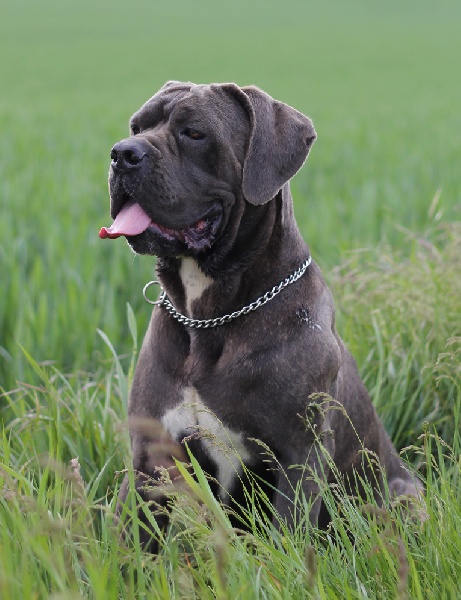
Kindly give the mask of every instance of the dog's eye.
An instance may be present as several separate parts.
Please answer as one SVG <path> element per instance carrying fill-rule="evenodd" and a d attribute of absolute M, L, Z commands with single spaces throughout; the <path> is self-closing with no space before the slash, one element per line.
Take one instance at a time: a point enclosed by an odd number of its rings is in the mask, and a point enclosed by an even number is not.
<path fill-rule="evenodd" d="M 139 126 L 133 124 L 131 127 L 131 131 L 132 135 L 138 135 L 140 132 L 141 131 Z"/>
<path fill-rule="evenodd" d="M 183 135 L 193 140 L 201 140 L 205 138 L 205 135 L 201 132 L 197 130 L 190 128 L 186 128 L 182 131 L 182 135 Z"/>

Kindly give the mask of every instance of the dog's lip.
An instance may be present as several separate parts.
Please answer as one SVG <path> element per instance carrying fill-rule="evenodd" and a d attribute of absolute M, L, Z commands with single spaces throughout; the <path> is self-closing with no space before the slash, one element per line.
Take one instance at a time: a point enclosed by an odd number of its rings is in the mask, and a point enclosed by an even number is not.
<path fill-rule="evenodd" d="M 221 219 L 221 211 L 213 207 L 199 219 L 190 225 L 179 228 L 172 228 L 153 221 L 150 217 L 138 203 L 131 201 L 124 204 L 110 227 L 102 227 L 99 233 L 100 239 L 113 239 L 123 236 L 130 238 L 141 234 L 148 230 L 160 236 L 169 241 L 178 241 L 186 244 L 189 249 L 199 251 L 209 248 L 218 229 Z"/>

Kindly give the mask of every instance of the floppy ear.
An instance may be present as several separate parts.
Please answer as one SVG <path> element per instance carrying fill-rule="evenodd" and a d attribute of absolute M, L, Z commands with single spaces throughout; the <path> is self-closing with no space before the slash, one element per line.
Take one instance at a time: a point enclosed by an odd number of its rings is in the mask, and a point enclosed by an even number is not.
<path fill-rule="evenodd" d="M 316 132 L 310 119 L 291 107 L 281 102 L 276 101 L 255 86 L 240 88 L 250 101 L 247 105 L 250 119 L 250 139 L 244 164 L 242 188 L 245 198 L 254 205 L 264 204 L 274 197 L 286 182 L 290 180 L 302 166 L 316 137 Z"/>

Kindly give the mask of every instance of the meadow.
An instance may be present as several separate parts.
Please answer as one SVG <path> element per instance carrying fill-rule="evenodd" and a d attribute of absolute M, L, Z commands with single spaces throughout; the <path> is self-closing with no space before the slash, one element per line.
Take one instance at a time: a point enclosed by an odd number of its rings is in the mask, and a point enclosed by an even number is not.
<path fill-rule="evenodd" d="M 461 455 L 461 179 L 459 175 L 461 5 L 451 1 L 330 2 L 257 0 L 251 1 L 97 1 L 19 0 L 2 9 L 0 24 L 0 405 L 2 425 L 0 448 L 0 598 L 456 598 L 461 584 Z M 172 523 L 159 557 L 143 554 L 137 545 L 138 523 L 132 513 L 134 542 L 121 541 L 113 507 L 122 471 L 130 468 L 126 407 L 133 367 L 150 312 L 140 292 L 153 273 L 152 259 L 134 256 L 123 241 L 103 242 L 97 237 L 100 226 L 109 224 L 107 181 L 110 147 L 127 134 L 129 116 L 167 80 L 220 81 L 254 84 L 312 117 L 319 135 L 308 162 L 291 183 L 298 222 L 334 293 L 339 331 L 357 359 L 362 376 L 394 442 L 426 484 L 426 523 L 407 522 L 395 505 L 382 510 L 356 504 L 340 490 L 323 490 L 334 516 L 329 531 L 276 531 L 259 515 L 258 500 L 247 517 L 248 533 L 233 530 L 225 510 L 213 499 L 199 467 L 173 494 Z M 309 511 L 300 500 L 301 523 Z"/>

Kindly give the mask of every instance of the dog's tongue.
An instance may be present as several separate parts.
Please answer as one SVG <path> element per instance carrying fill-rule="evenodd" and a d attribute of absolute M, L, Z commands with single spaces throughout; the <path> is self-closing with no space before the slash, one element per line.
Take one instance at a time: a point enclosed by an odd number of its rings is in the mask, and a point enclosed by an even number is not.
<path fill-rule="evenodd" d="M 141 233 L 145 231 L 152 221 L 139 204 L 134 202 L 127 202 L 122 208 L 116 217 L 112 225 L 108 228 L 104 227 L 100 228 L 99 236 L 101 239 L 110 238 L 110 239 L 117 238 L 123 235 L 128 236 L 133 236 Z"/>

